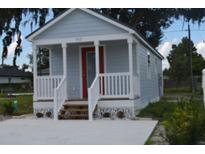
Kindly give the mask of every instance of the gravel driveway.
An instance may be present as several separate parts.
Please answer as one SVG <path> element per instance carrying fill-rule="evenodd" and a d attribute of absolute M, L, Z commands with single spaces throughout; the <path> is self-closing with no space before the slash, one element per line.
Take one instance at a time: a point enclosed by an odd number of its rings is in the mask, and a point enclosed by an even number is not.
<path fill-rule="evenodd" d="M 146 120 L 111 120 L 96 120 L 92 122 L 80 120 L 78 121 L 57 121 L 42 119 L 38 120 L 34 119 L 12 119 L 0 122 L 0 144 L 19 144 L 17 145 L 26 144 L 65 144 L 80 145 L 84 144 L 88 145 L 93 144 L 130 144 L 134 145 L 139 144 L 144 144 L 147 139 L 156 125 L 158 121 Z"/>

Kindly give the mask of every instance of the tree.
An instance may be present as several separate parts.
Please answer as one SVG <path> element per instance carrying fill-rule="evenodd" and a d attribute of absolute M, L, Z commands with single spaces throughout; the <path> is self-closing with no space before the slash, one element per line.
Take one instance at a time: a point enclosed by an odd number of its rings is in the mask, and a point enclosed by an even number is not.
<path fill-rule="evenodd" d="M 205 22 L 201 19 L 203 19 L 205 15 L 205 9 L 150 9 L 152 8 L 146 9 L 140 9 L 142 8 L 134 9 L 120 8 L 106 9 L 100 8 L 102 9 L 93 9 L 96 11 L 105 15 L 112 17 L 121 22 L 125 23 L 139 31 L 151 44 L 154 48 L 158 46 L 163 36 L 163 32 L 162 30 L 167 28 L 173 23 L 173 19 L 177 19 L 182 16 L 186 22 L 187 21 L 198 22 L 199 24 Z M 11 44 L 13 36 L 16 35 L 17 37 L 17 45 L 14 53 L 13 64 L 16 67 L 16 61 L 17 57 L 21 54 L 22 50 L 21 45 L 21 32 L 19 28 L 21 23 L 30 24 L 32 30 L 33 24 L 38 24 L 39 28 L 46 22 L 46 18 L 49 13 L 49 8 L 39 8 L 41 9 L 33 8 L 24 8 L 12 9 L 8 9 L 0 9 L 0 37 L 3 33 L 5 35 L 2 40 L 3 44 L 2 57 L 2 64 L 4 63 L 4 59 L 7 58 L 8 52 L 8 46 Z M 59 14 L 66 10 L 62 8 L 51 8 L 55 18 Z M 22 21 L 22 16 L 32 15 L 31 21 Z M 14 26 L 11 25 L 12 21 L 14 22 Z"/>
<path fill-rule="evenodd" d="M 26 71 L 29 67 L 29 65 L 25 64 L 23 64 L 21 69 L 24 71 Z"/>
<path fill-rule="evenodd" d="M 196 52 L 196 48 L 194 46 L 193 41 L 189 42 L 189 40 L 187 37 L 183 37 L 181 42 L 177 45 L 173 45 L 171 50 L 170 53 L 167 58 L 169 62 L 170 66 L 170 67 L 167 73 L 167 70 L 166 73 L 170 75 L 168 76 L 178 82 L 179 85 L 181 82 L 182 81 L 189 79 L 190 75 L 190 60 L 189 62 L 190 56 L 189 47 L 189 43 L 191 44 L 191 48 L 193 60 L 192 64 L 193 66 L 193 74 L 196 75 L 201 75 L 202 68 L 204 68 L 205 66 L 205 61 L 201 55 Z"/>

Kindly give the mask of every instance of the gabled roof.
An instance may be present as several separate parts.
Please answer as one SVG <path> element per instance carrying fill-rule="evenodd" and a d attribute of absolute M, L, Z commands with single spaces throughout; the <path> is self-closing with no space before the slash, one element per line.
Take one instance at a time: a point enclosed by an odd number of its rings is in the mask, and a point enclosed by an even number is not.
<path fill-rule="evenodd" d="M 162 59 L 165 58 L 150 44 L 149 43 L 138 31 L 137 33 L 137 30 L 130 26 L 126 24 L 120 22 L 115 19 L 105 15 L 103 15 L 95 11 L 90 9 L 80 8 L 79 9 L 98 18 L 103 20 L 120 28 L 128 32 L 129 33 L 134 35 L 141 41 L 156 54 Z M 59 15 L 48 22 L 41 27 L 40 27 L 25 37 L 30 41 L 32 41 L 32 39 L 50 27 L 56 23 L 67 15 L 71 13 L 72 12 L 78 8 L 71 8 L 66 10 Z"/>

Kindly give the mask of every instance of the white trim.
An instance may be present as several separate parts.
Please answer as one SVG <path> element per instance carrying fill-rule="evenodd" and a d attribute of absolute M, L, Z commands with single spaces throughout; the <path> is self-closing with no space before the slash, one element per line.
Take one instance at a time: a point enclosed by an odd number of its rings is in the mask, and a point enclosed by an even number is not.
<path fill-rule="evenodd" d="M 91 10 L 85 8 L 81 8 L 82 11 L 83 9 L 83 11 L 92 15 L 109 23 L 116 26 L 117 27 L 118 27 L 125 30 L 126 31 L 128 31 L 130 33 L 134 33 L 136 32 L 132 29 L 126 26 L 124 26 L 124 25 L 119 23 L 104 16 Z"/>
<path fill-rule="evenodd" d="M 52 71 L 52 58 L 51 54 L 52 52 L 51 48 L 47 48 L 49 49 L 49 76 L 52 76 L 53 72 Z"/>
<path fill-rule="evenodd" d="M 133 39 L 131 38 L 127 40 L 128 46 L 128 57 L 129 67 L 130 81 L 130 99 L 134 99 L 134 94 L 133 89 L 134 91 L 133 86 Z"/>
<path fill-rule="evenodd" d="M 156 51 L 153 47 L 148 44 L 150 43 L 146 43 L 148 42 L 143 39 L 145 38 L 143 38 L 134 30 L 117 22 L 106 17 L 91 10 L 84 8 L 79 8 L 81 10 L 96 17 L 105 21 L 115 26 L 125 30 L 126 31 L 130 33 L 130 35 L 134 34 L 138 38 L 147 46 L 162 59 L 164 58 L 158 53 Z M 40 29 L 35 32 L 27 38 L 29 41 L 33 41 L 34 36 L 35 37 L 53 25 L 70 13 L 77 9 L 77 8 L 72 8 L 68 10 L 62 14 L 46 25 Z"/>
<path fill-rule="evenodd" d="M 80 45 L 79 48 L 79 69 L 80 83 L 80 98 L 83 99 L 83 95 L 82 82 L 83 82 L 82 79 L 82 51 L 81 53 L 82 49 Z"/>
<path fill-rule="evenodd" d="M 65 79 L 66 88 L 65 86 L 66 94 L 66 100 L 68 97 L 68 90 L 67 86 L 68 88 L 67 81 L 68 83 L 67 79 L 68 81 L 67 74 L 67 44 L 66 43 L 62 43 L 61 46 L 62 50 L 63 54 L 62 52 L 63 58 L 62 56 L 63 60 L 63 75 Z"/>
<path fill-rule="evenodd" d="M 140 43 L 136 44 L 136 50 L 137 64 L 137 69 L 138 83 L 137 88 L 138 86 L 138 94 L 140 98 L 141 96 L 141 81 L 140 68 L 141 68 L 140 65 L 140 52 L 139 54 L 140 50 L 140 44 L 138 44 Z"/>
<path fill-rule="evenodd" d="M 82 71 L 82 48 L 91 47 L 96 47 L 92 44 L 88 45 L 84 44 L 86 45 L 79 45 L 79 63 L 80 67 L 79 65 L 80 70 L 80 74 L 79 72 L 80 76 L 80 96 L 82 100 L 83 98 L 83 86 Z M 105 49 L 106 45 L 104 44 L 100 44 L 99 42 L 99 47 L 103 47 L 104 51 L 104 73 L 105 71 Z"/>
<path fill-rule="evenodd" d="M 96 72 L 96 76 L 98 76 L 100 72 L 100 65 L 99 52 L 99 41 L 95 41 L 94 44 L 95 48 L 94 46 L 95 50 L 95 66 Z"/>
<path fill-rule="evenodd" d="M 104 53 L 104 73 L 107 73 L 107 49 L 106 45 L 103 45 Z"/>
<path fill-rule="evenodd" d="M 38 52 L 37 48 L 38 49 L 36 45 L 34 43 L 32 46 L 33 54 L 32 52 L 33 56 L 33 77 L 34 81 L 33 82 L 34 92 L 32 93 L 34 93 L 33 97 L 33 101 L 36 101 L 37 99 L 37 85 L 36 81 L 37 75 L 37 50 Z"/>
<path fill-rule="evenodd" d="M 130 34 L 126 33 L 123 33 L 119 34 L 103 35 L 90 36 L 78 37 L 63 38 L 51 39 L 42 39 L 34 40 L 33 43 L 35 43 L 37 45 L 50 45 L 66 43 L 78 43 L 89 42 L 93 42 L 97 40 L 102 41 L 119 40 L 125 40 L 129 38 L 130 36 Z"/>
<path fill-rule="evenodd" d="M 136 38 L 139 38 L 149 49 L 162 59 L 164 59 L 164 57 L 160 54 L 157 52 L 156 51 L 153 47 L 148 44 L 150 43 L 146 43 L 148 42 L 144 40 L 139 34 L 135 32 L 134 34 L 138 37 Z M 139 42 L 133 35 L 133 39 L 136 43 L 140 43 Z"/>
<path fill-rule="evenodd" d="M 84 8 L 73 8 L 71 9 L 70 9 L 65 12 L 59 16 L 57 17 L 52 21 L 40 29 L 35 32 L 30 36 L 28 38 L 29 41 L 32 41 L 32 39 L 50 27 L 56 23 L 67 15 L 74 11 L 74 10 L 79 9 L 89 14 L 94 16 L 111 24 L 115 26 L 125 30 L 126 31 L 130 33 L 134 33 L 136 32 L 132 29 L 117 22 L 97 13 L 91 10 Z"/>
<path fill-rule="evenodd" d="M 59 16 L 57 17 L 52 21 L 49 22 L 51 23 L 48 23 L 44 26 L 32 34 L 27 38 L 29 41 L 32 41 L 32 39 L 47 29 L 56 23 L 70 13 L 76 9 L 74 8 L 72 8 L 68 10 Z"/>

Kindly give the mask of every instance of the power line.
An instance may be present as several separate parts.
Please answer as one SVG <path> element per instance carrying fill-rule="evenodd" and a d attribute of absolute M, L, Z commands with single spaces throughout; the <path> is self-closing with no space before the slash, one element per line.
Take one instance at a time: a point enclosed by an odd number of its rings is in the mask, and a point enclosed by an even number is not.
<path fill-rule="evenodd" d="M 173 30 L 171 31 L 163 31 L 163 33 L 172 33 L 183 32 L 187 32 L 189 30 Z M 193 29 L 190 31 L 199 32 L 204 31 L 205 33 L 205 29 L 200 29 L 202 30 L 198 29 Z"/>

